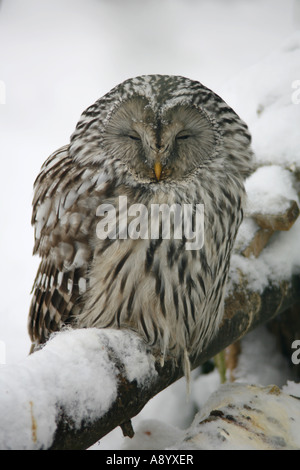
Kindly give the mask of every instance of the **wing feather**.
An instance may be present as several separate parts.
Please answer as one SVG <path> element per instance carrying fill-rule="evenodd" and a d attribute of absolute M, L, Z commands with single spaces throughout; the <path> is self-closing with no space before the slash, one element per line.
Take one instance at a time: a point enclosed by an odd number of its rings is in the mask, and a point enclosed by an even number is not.
<path fill-rule="evenodd" d="M 43 165 L 34 185 L 34 191 L 32 221 L 35 229 L 35 240 L 33 253 L 41 256 L 41 261 L 32 290 L 33 295 L 29 313 L 28 328 L 32 342 L 37 345 L 45 342 L 51 333 L 60 329 L 66 324 L 71 323 L 82 307 L 85 287 L 88 283 L 88 270 L 93 257 L 92 239 L 96 234 L 96 210 L 102 199 L 106 189 L 105 183 L 100 190 L 96 189 L 96 183 L 102 171 L 81 166 L 69 156 L 68 146 L 64 146 L 50 156 Z"/>

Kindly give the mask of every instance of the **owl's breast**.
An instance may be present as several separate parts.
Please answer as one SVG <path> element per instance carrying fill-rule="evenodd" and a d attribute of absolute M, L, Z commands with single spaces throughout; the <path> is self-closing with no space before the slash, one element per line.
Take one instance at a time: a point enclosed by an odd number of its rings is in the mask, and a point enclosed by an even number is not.
<path fill-rule="evenodd" d="M 235 226 L 226 215 L 225 211 L 217 210 L 212 198 L 206 198 L 206 204 L 188 197 L 188 191 L 180 200 L 180 192 L 176 191 L 166 193 L 157 190 L 150 199 L 138 197 L 139 203 L 129 204 L 127 194 L 119 195 L 111 206 L 105 205 L 96 212 L 99 217 L 94 258 L 90 271 L 89 288 L 87 292 L 84 311 L 79 317 L 79 327 L 97 327 L 130 328 L 141 334 L 149 344 L 156 345 L 159 350 L 184 350 L 187 345 L 200 344 L 212 336 L 219 324 L 223 310 L 224 288 L 226 282 L 229 264 L 229 259 Z"/>

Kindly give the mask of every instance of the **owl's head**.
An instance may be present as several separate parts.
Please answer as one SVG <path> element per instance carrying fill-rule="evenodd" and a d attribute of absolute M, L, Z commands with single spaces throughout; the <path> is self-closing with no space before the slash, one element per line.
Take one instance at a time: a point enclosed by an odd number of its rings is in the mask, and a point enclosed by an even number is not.
<path fill-rule="evenodd" d="M 149 75 L 134 78 L 126 81 L 116 87 L 84 112 L 71 139 L 70 152 L 76 162 L 99 164 L 109 171 L 127 177 L 127 182 L 154 185 L 161 185 L 169 181 L 178 181 L 194 173 L 201 173 L 201 169 L 221 169 L 226 172 L 226 165 L 230 166 L 233 171 L 248 175 L 251 156 L 250 143 L 250 136 L 246 125 L 220 97 L 201 84 L 183 77 L 173 76 Z"/>

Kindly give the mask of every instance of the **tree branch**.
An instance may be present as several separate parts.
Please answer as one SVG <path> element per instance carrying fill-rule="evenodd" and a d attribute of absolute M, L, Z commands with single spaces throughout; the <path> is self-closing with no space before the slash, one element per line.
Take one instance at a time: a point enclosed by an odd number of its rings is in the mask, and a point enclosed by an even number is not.
<path fill-rule="evenodd" d="M 183 375 L 182 368 L 169 358 L 163 367 L 154 361 L 153 357 L 142 340 L 133 332 L 122 330 L 105 330 L 88 329 L 59 332 L 39 351 L 26 358 L 21 365 L 10 367 L 6 366 L 0 375 L 0 413 L 1 419 L 0 448 L 43 449 L 86 449 L 120 424 L 130 434 L 130 419 L 139 413 L 148 401 L 158 393 Z M 192 358 L 192 368 L 197 367 L 257 326 L 269 320 L 300 300 L 300 276 L 295 276 L 290 281 L 267 287 L 261 294 L 249 291 L 246 281 L 237 286 L 232 294 L 227 297 L 224 320 L 217 335 L 200 356 Z"/>
<path fill-rule="evenodd" d="M 217 335 L 200 356 L 192 358 L 192 365 L 193 369 L 204 363 L 226 347 L 243 336 L 249 331 L 273 318 L 284 311 L 300 299 L 300 276 L 294 278 L 289 282 L 282 282 L 276 286 L 271 286 L 265 289 L 262 294 L 248 291 L 246 284 L 242 287 L 237 288 L 235 292 L 227 298 L 223 323 Z M 68 421 L 68 417 L 62 413 L 54 440 L 51 449 L 66 449 L 75 448 L 84 449 L 96 442 L 117 426 L 129 420 L 140 412 L 147 402 L 159 392 L 183 376 L 183 370 L 170 359 L 161 367 L 156 363 L 157 375 L 153 375 L 147 386 L 138 386 L 136 382 L 129 382 L 124 375 L 121 365 L 120 369 L 118 398 L 105 416 L 90 425 L 84 425 L 80 430 L 74 431 Z"/>

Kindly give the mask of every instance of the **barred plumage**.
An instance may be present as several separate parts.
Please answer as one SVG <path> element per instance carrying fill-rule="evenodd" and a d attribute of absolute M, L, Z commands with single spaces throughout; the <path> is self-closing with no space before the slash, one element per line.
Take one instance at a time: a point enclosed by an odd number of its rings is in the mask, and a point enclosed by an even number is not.
<path fill-rule="evenodd" d="M 222 318 L 224 295 L 232 247 L 241 221 L 244 196 L 243 180 L 251 171 L 251 139 L 246 125 L 220 97 L 198 82 L 183 77 L 152 75 L 127 80 L 113 89 L 83 113 L 71 138 L 70 144 L 55 152 L 45 163 L 35 183 L 32 222 L 35 226 L 35 240 L 34 253 L 38 253 L 42 259 L 34 285 L 29 320 L 29 332 L 34 345 L 45 342 L 52 331 L 58 331 L 65 323 L 77 327 L 99 327 L 130 328 L 140 333 L 159 356 L 171 354 L 186 363 L 189 355 L 197 353 L 216 332 Z M 120 198 L 125 196 L 129 205 L 142 203 L 149 215 L 154 204 L 204 204 L 204 245 L 198 250 L 185 250 L 186 238 L 176 239 L 173 227 L 170 239 L 145 237 L 137 239 L 125 238 L 119 227 L 129 229 L 132 217 L 125 220 L 119 205 Z M 97 234 L 98 206 L 108 204 L 117 208 L 115 213 L 118 230 L 115 238 L 100 239 Z M 160 217 L 156 221 L 161 228 L 163 224 Z M 195 211 L 191 222 L 195 224 Z"/>

